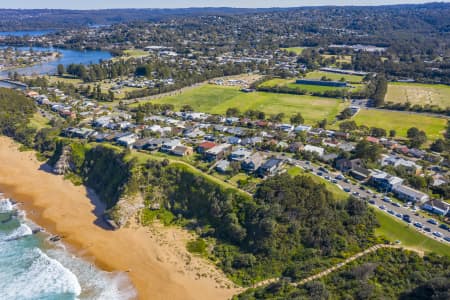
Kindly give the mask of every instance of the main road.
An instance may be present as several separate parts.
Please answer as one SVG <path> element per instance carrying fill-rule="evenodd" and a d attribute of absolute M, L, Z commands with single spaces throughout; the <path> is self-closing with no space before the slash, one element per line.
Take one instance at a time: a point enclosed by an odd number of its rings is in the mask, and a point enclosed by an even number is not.
<path fill-rule="evenodd" d="M 443 239 L 446 237 L 450 238 L 449 230 L 439 227 L 440 222 L 439 222 L 434 219 L 425 217 L 418 212 L 419 208 L 416 208 L 397 203 L 386 199 L 385 195 L 371 190 L 359 183 L 353 182 L 347 179 L 340 172 L 324 172 L 323 166 L 313 164 L 308 161 L 296 160 L 290 161 L 295 165 L 327 180 L 335 184 L 355 197 L 368 201 L 371 206 L 384 212 L 404 222 L 421 233 L 440 242 L 447 243 L 449 242 Z M 410 217 L 411 222 L 407 223 L 403 219 L 404 214 Z M 340 173 L 343 177 L 340 179 L 336 178 Z"/>

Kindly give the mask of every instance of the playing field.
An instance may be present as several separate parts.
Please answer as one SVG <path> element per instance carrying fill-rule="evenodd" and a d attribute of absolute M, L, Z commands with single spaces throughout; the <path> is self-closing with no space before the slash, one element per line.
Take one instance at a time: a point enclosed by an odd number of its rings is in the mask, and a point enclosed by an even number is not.
<path fill-rule="evenodd" d="M 258 92 L 248 93 L 241 92 L 238 88 L 209 85 L 205 85 L 200 87 L 186 91 L 176 96 L 172 96 L 151 100 L 152 103 L 171 103 L 178 109 L 187 104 L 192 106 L 196 111 L 220 114 L 224 114 L 228 108 L 236 107 L 242 112 L 250 109 L 263 111 L 268 115 L 280 113 L 285 113 L 286 120 L 295 113 L 300 112 L 308 124 L 314 124 L 318 121 L 324 119 L 333 120 L 337 114 L 345 108 L 347 104 L 340 100 L 328 98 L 315 97 L 306 95 L 298 95 L 282 94 Z"/>
<path fill-rule="evenodd" d="M 317 85 L 301 84 L 297 84 L 294 79 L 288 79 L 274 78 L 276 79 L 271 79 L 261 84 L 260 87 L 268 87 L 273 88 L 279 86 L 277 87 L 282 87 L 284 86 L 294 90 L 304 90 L 309 93 L 322 93 L 327 91 L 342 90 L 346 90 L 350 88 L 341 87 L 321 86 Z"/>
<path fill-rule="evenodd" d="M 336 55 L 322 54 L 324 55 L 320 55 L 325 59 L 335 58 L 336 63 L 351 63 L 352 59 L 353 58 L 349 55 Z"/>
<path fill-rule="evenodd" d="M 406 83 L 394 82 L 396 83 L 389 83 L 387 93 L 385 99 L 386 102 L 403 103 L 409 102 L 413 105 L 417 104 L 422 105 L 435 105 L 444 108 L 450 107 L 450 86 L 439 84 L 430 84 Z"/>
<path fill-rule="evenodd" d="M 397 136 L 406 137 L 407 130 L 413 126 L 425 131 L 429 140 L 434 140 L 441 137 L 446 127 L 447 119 L 434 117 L 418 114 L 401 112 L 382 110 L 371 110 L 363 109 L 352 119 L 359 125 L 365 125 L 369 127 L 377 127 L 386 129 L 388 131 L 392 129 L 396 131 Z"/>
<path fill-rule="evenodd" d="M 281 48 L 284 50 L 288 52 L 293 52 L 298 55 L 300 55 L 303 51 L 306 48 L 302 47 L 292 47 L 288 48 Z"/>
<path fill-rule="evenodd" d="M 332 80 L 338 81 L 342 79 L 343 77 L 345 81 L 352 83 L 361 83 L 364 77 L 363 76 L 353 75 L 340 74 L 336 73 L 319 71 L 314 71 L 306 74 L 305 78 L 310 79 L 320 79 L 324 76 Z"/>

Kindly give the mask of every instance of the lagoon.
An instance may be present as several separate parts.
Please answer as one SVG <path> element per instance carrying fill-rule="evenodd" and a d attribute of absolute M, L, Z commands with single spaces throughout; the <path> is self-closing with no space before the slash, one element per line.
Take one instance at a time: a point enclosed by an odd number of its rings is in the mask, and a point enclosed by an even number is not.
<path fill-rule="evenodd" d="M 62 64 L 65 66 L 72 64 L 85 64 L 85 65 L 98 63 L 101 61 L 111 59 L 112 55 L 108 51 L 94 50 L 72 50 L 49 47 L 32 47 L 36 51 L 47 51 L 58 52 L 62 55 L 54 60 L 45 63 L 39 64 L 29 67 L 12 69 L 3 71 L 0 72 L 0 78 L 7 78 L 9 72 L 17 72 L 22 75 L 43 75 L 56 73 L 58 64 Z M 15 47 L 18 49 L 25 50 L 29 50 L 31 47 Z M 8 46 L 1 46 L 2 49 Z"/>

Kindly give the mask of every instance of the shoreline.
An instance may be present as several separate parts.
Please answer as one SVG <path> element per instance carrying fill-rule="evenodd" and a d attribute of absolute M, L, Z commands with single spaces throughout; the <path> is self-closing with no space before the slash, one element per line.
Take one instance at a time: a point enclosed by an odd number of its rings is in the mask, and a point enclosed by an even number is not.
<path fill-rule="evenodd" d="M 159 226 L 143 227 L 131 222 L 130 226 L 114 231 L 104 229 L 104 221 L 96 216 L 104 207 L 95 195 L 84 186 L 75 186 L 69 181 L 45 171 L 42 164 L 37 161 L 34 151 L 20 152 L 17 144 L 11 139 L 0 135 L 0 191 L 21 204 L 21 208 L 26 211 L 28 218 L 51 234 L 56 234 L 62 237 L 62 241 L 70 246 L 78 256 L 91 262 L 101 269 L 110 272 L 126 272 L 138 293 L 138 299 L 229 299 L 242 289 L 237 288 L 215 267 L 204 259 L 188 254 L 184 243 L 193 236 L 187 232 L 177 228 L 164 228 Z"/>

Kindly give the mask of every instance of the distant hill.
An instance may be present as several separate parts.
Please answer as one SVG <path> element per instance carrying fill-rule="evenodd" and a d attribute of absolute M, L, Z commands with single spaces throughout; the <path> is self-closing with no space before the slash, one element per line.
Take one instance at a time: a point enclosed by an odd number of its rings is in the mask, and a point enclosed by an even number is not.
<path fill-rule="evenodd" d="M 369 7 L 353 6 L 334 7 L 334 6 L 313 7 L 279 8 L 241 8 L 219 7 L 190 8 L 170 9 L 115 9 L 93 10 L 74 10 L 52 9 L 0 9 L 0 31 L 27 30 L 54 29 L 66 29 L 81 26 L 106 25 L 137 21 L 160 21 L 169 18 L 196 16 L 227 15 L 253 14 L 256 13 L 268 13 L 302 11 L 320 11 L 324 12 L 329 11 L 330 14 L 345 14 L 346 11 L 365 10 L 387 11 L 391 13 L 399 12 L 400 13 L 406 10 L 434 10 L 438 11 L 450 9 L 450 3 L 427 3 L 429 4 L 409 5 L 398 5 Z"/>

